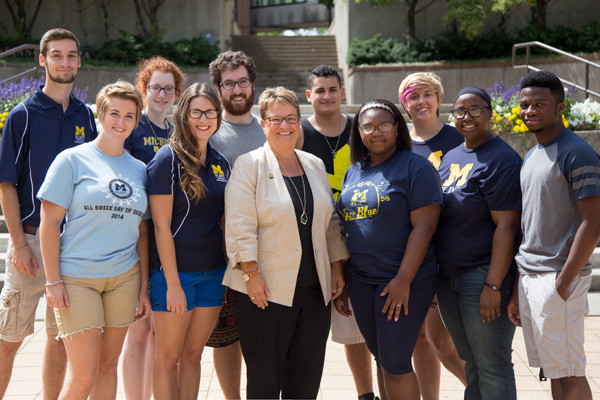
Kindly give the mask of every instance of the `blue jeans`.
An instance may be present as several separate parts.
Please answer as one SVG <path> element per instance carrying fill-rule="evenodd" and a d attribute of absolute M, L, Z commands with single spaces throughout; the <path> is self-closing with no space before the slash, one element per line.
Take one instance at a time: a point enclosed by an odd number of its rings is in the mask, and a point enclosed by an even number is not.
<path fill-rule="evenodd" d="M 464 400 L 491 400 L 495 399 L 502 400 L 516 399 L 516 387 L 512 359 L 512 343 L 516 327 L 507 319 L 506 306 L 514 284 L 514 272 L 509 272 L 501 285 L 501 316 L 490 322 L 482 322 L 479 313 L 480 296 L 486 282 L 489 265 L 485 265 L 469 272 L 449 278 L 440 276 L 438 280 L 437 298 L 441 317 L 452 338 L 459 355 L 465 362 L 467 385 L 464 395 Z"/>

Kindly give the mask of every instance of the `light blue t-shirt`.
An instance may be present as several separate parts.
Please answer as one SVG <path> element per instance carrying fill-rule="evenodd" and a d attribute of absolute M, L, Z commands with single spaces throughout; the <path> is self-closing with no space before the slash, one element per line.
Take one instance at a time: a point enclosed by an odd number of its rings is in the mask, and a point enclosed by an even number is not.
<path fill-rule="evenodd" d="M 50 167 L 37 197 L 66 208 L 66 220 L 61 238 L 60 261 L 60 275 L 82 278 L 104 278 L 118 276 L 133 267 L 138 260 L 136 246 L 139 235 L 139 225 L 146 213 L 147 206 L 145 165 L 127 153 L 117 157 L 112 157 L 103 153 L 92 143 L 87 143 L 60 153 Z"/>

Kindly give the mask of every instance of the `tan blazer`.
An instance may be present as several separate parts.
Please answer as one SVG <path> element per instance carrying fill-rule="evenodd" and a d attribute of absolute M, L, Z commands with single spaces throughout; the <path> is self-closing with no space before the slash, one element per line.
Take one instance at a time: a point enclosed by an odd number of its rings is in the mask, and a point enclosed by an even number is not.
<path fill-rule="evenodd" d="M 256 261 L 271 293 L 269 301 L 288 306 L 292 305 L 302 252 L 295 210 L 275 156 L 267 143 L 262 147 L 241 156 L 237 160 L 225 190 L 226 247 L 229 259 L 229 264 L 222 283 L 239 292 L 247 293 L 239 262 Z M 348 257 L 348 252 L 341 238 L 339 219 L 334 209 L 332 193 L 324 165 L 320 159 L 306 152 L 295 150 L 303 167 L 313 194 L 314 205 L 312 233 L 315 260 L 325 304 L 330 301 L 332 288 L 330 262 L 337 261 Z"/>

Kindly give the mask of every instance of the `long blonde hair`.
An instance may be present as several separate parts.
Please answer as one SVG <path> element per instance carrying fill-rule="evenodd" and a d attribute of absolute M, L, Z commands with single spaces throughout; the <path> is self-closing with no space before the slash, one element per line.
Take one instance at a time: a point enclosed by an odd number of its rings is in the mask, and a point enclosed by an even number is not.
<path fill-rule="evenodd" d="M 204 97 L 211 101 L 218 112 L 216 131 L 220 127 L 222 118 L 221 113 L 221 105 L 218 97 L 214 90 L 206 83 L 195 83 L 184 91 L 174 113 L 174 129 L 169 141 L 171 147 L 181 162 L 182 171 L 180 179 L 180 183 L 182 190 L 196 202 L 205 197 L 205 192 L 206 188 L 198 173 L 202 165 L 200 158 L 202 153 L 198 150 L 197 141 L 188 123 L 188 118 L 187 114 L 192 100 L 198 97 Z"/>

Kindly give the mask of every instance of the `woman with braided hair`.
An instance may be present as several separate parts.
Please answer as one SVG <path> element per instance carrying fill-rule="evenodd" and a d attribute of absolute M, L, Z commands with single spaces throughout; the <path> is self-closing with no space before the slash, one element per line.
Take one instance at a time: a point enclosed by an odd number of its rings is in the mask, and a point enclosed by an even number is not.
<path fill-rule="evenodd" d="M 351 166 L 346 173 L 341 194 L 338 198 L 337 210 L 347 233 L 347 246 L 351 256 L 347 271 L 347 287 L 358 325 L 370 351 L 376 357 L 380 390 L 387 395 L 383 398 L 419 400 L 420 396 L 418 381 L 412 368 L 411 357 L 435 291 L 437 263 L 430 241 L 436 228 L 442 201 L 439 178 L 435 168 L 424 158 L 411 152 L 411 141 L 406 123 L 397 107 L 389 101 L 378 99 L 364 103 L 355 115 L 350 135 Z M 343 310 L 348 306 L 341 300 L 336 300 L 336 308 Z"/>

